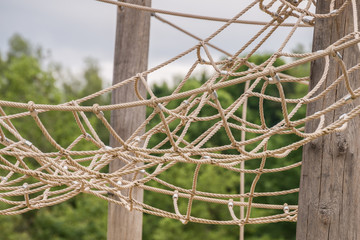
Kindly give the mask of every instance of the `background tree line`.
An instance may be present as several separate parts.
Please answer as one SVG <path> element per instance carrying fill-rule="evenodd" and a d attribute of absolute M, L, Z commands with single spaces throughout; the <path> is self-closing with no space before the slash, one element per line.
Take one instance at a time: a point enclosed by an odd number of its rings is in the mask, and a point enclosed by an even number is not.
<path fill-rule="evenodd" d="M 9 49 L 5 52 L 0 52 L 0 99 L 21 102 L 27 102 L 31 100 L 37 103 L 57 104 L 86 96 L 103 88 L 105 84 L 99 73 L 100 69 L 95 59 L 86 59 L 82 77 L 76 77 L 64 74 L 64 70 L 58 65 L 49 61 L 41 47 L 35 47 L 19 35 L 14 35 L 9 41 Z M 88 195 L 81 195 L 58 205 L 28 212 L 22 215 L 10 216 L 0 216 L 0 239 L 53 239 L 57 240 L 70 239 L 106 239 L 107 202 Z M 144 214 L 143 240 L 159 240 L 204 239 L 215 240 L 238 239 L 239 230 L 238 226 L 217 226 L 191 223 L 184 225 L 176 220 L 161 218 Z M 229 171 L 211 166 L 204 166 L 200 173 L 198 189 L 216 193 L 232 193 L 240 191 L 239 174 L 229 174 Z M 42 116 L 43 122 L 50 126 L 49 131 L 56 141 L 64 146 L 79 135 L 76 124 L 67 124 L 74 122 L 71 113 L 52 112 Z M 258 239 L 262 240 L 273 239 L 295 239 L 295 223 L 278 223 L 276 224 L 247 225 L 245 229 L 246 239 Z M 300 168 L 282 173 L 263 175 L 256 189 L 257 192 L 274 191 L 298 187 Z M 171 168 L 162 175 L 162 179 L 179 186 L 190 188 L 192 179 L 189 173 L 193 172 L 194 165 L 184 164 L 177 168 Z M 32 118 L 26 118 L 13 122 L 26 139 L 31 140 L 45 150 L 50 151 L 51 147 L 39 132 L 34 131 Z M 217 205 L 205 204 L 195 204 L 192 213 L 198 216 L 221 219 L 229 219 L 229 213 L 226 206 L 222 208 Z M 244 84 L 238 85 L 219 90 L 218 93 L 221 104 L 225 109 L 243 93 Z M 281 105 L 265 100 L 264 107 L 272 110 L 264 112 L 268 127 L 272 126 L 282 120 Z M 173 207 L 171 197 L 165 198 L 160 194 L 146 192 L 144 202 L 172 211 Z M 282 166 L 301 160 L 301 148 L 284 159 L 269 159 L 266 168 L 272 168 Z M 288 196 L 255 198 L 258 202 L 282 204 L 284 202 L 291 204 L 297 204 L 297 193 Z M 307 91 L 306 86 L 287 84 L 283 85 L 287 97 L 292 98 L 302 95 Z M 258 99 L 249 99 L 248 118 L 250 122 L 259 123 Z M 268 148 L 277 148 L 299 139 L 295 136 L 290 135 L 286 137 L 275 137 Z M 205 73 L 200 76 L 189 79 L 182 91 L 199 87 L 208 79 Z M 154 93 L 159 97 L 171 94 L 174 89 L 164 83 L 152 86 Z M 187 140 L 191 141 L 204 131 L 207 125 L 194 123 Z M 309 65 L 303 65 L 284 73 L 296 76 L 307 76 L 309 72 Z M 109 137 L 107 131 L 101 131 L 102 125 L 89 114 L 90 120 L 97 129 L 103 141 L 107 144 Z M 228 141 L 225 133 L 220 130 L 209 144 L 222 145 Z M 95 103 L 110 104 L 110 95 L 106 95 L 90 100 L 86 104 L 91 105 Z M 263 54 L 251 56 L 250 61 L 260 65 L 271 55 Z M 252 213 L 252 217 L 276 213 L 276 211 L 262 210 L 255 209 Z M 212 108 L 206 107 L 201 111 L 200 116 L 212 115 L 216 113 Z M 257 168 L 259 161 L 247 161 L 247 168 Z M 185 212 L 187 201 L 179 201 L 180 211 Z M 267 90 L 268 94 L 276 96 L 276 89 L 270 85 Z M 170 102 L 167 107 L 172 108 L 179 105 L 181 100 Z M 163 139 L 151 138 L 150 147 Z M 305 108 L 301 108 L 296 117 L 305 116 Z M 250 183 L 255 176 L 246 175 L 246 182 Z M 284 60 L 276 60 L 275 67 L 284 64 Z M 84 142 L 79 147 L 83 149 L 92 148 Z M 4 109 L 9 113 L 16 113 L 15 109 Z M 156 118 L 148 127 L 157 124 Z M 235 114 L 241 117 L 241 108 Z M 247 70 L 243 66 L 239 71 Z M 260 85 L 254 91 L 260 91 Z M 148 109 L 148 115 L 152 109 Z M 248 185 L 246 191 L 250 191 Z"/>

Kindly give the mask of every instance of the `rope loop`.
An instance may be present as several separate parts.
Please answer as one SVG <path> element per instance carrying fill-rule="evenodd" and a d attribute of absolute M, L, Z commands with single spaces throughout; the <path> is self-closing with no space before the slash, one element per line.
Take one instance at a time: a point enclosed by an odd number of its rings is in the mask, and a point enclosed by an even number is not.
<path fill-rule="evenodd" d="M 267 173 L 281 173 L 301 166 L 300 160 L 296 163 L 285 162 L 283 166 L 274 167 L 268 162 L 275 158 L 282 159 L 309 142 L 315 150 L 320 147 L 316 139 L 327 134 L 344 131 L 350 121 L 360 115 L 359 101 L 352 101 L 360 97 L 360 88 L 355 82 L 356 75 L 360 70 L 360 61 L 349 61 L 350 53 L 342 58 L 341 54 L 360 48 L 357 9 L 353 5 L 353 31 L 345 36 L 316 52 L 293 54 L 286 51 L 298 27 L 309 26 L 320 19 L 337 15 L 346 8 L 344 4 L 338 10 L 330 7 L 330 13 L 320 14 L 311 13 L 316 0 L 255 0 L 231 19 L 208 18 L 227 22 L 206 38 L 200 38 L 168 22 L 172 26 L 194 38 L 195 44 L 187 50 L 143 72 L 135 74 L 112 86 L 62 104 L 36 104 L 31 101 L 23 103 L 0 100 L 0 153 L 1 167 L 0 184 L 5 201 L 12 200 L 0 209 L 0 214 L 10 215 L 25 212 L 35 207 L 45 207 L 62 202 L 84 192 L 123 206 L 128 209 L 180 220 L 184 225 L 188 222 L 242 225 L 296 220 L 297 205 L 259 203 L 257 197 L 275 197 L 299 192 L 299 187 L 277 191 L 271 189 L 257 193 L 258 183 L 263 184 Z M 259 30 L 245 42 L 232 39 L 242 46 L 224 46 L 237 51 L 229 53 L 212 44 L 214 38 L 228 30 L 232 24 L 241 22 L 256 24 L 260 22 L 240 20 L 254 7 L 260 7 L 268 19 Z M 176 86 L 169 86 L 165 94 L 154 92 L 146 78 L 159 70 L 183 60 L 187 61 L 189 56 L 194 62 Z M 205 179 L 200 174 L 200 167 L 204 163 L 214 175 L 221 168 L 221 181 L 226 181 L 227 177 L 240 174 L 240 190 L 234 189 L 221 193 L 206 191 L 201 186 L 214 182 L 219 179 Z M 112 124 L 114 113 L 110 120 L 104 116 L 102 111 L 135 111 L 148 108 L 154 110 L 144 119 L 134 122 L 130 115 L 126 115 L 125 124 L 136 125 L 130 136 L 125 137 L 119 133 L 117 124 Z M 262 61 L 251 61 L 280 27 L 292 27 L 285 39 L 276 42 L 276 52 Z M 175 210 L 151 205 L 135 198 L 136 188 L 168 197 L 173 203 Z M 226 219 L 211 220 L 206 214 L 202 217 L 194 216 L 194 212 L 202 202 L 229 208 L 230 214 Z M 129 87 L 136 96 L 123 102 L 100 105 L 96 103 L 96 99 Z M 304 65 L 324 59 L 324 67 L 318 68 L 319 78 L 316 83 L 309 81 L 310 77 L 292 73 L 300 71 Z M 167 174 L 180 170 L 185 164 L 187 181 L 192 174 L 192 188 L 169 180 Z M 17 129 L 18 123 L 28 116 L 35 126 L 38 133 L 29 138 L 34 144 L 24 138 L 26 134 Z M 39 115 L 48 111 L 67 112 L 63 115 L 74 115 L 70 120 L 58 113 L 62 126 Z M 325 101 L 344 83 L 348 91 L 325 105 L 319 106 L 314 103 Z M 67 142 L 56 134 L 69 125 L 78 127 Z M 251 213 L 254 208 L 278 210 L 265 216 L 255 216 Z M 199 68 L 206 67 L 211 73 L 204 73 L 198 83 L 192 84 Z M 325 120 L 325 116 L 334 111 L 346 113 L 337 120 L 333 118 Z M 113 148 L 106 146 L 100 137 L 105 134 L 110 134 Z M 99 0 L 137 8 L 142 6 L 111 0 Z M 298 137 L 277 145 L 276 139 L 293 135 Z M 317 107 L 305 117 L 304 109 L 309 103 Z M 276 62 L 283 57 L 294 59 L 276 67 Z M 306 127 L 308 123 L 315 126 L 318 121 L 317 129 L 310 133 Z M 304 88 L 297 88 L 298 84 L 310 85 L 310 90 L 307 94 Z M 256 105 L 257 109 L 251 117 L 245 112 Z M 229 58 L 221 59 L 212 51 L 218 51 Z M 52 148 L 40 148 L 44 139 Z M 242 180 L 250 174 L 257 175 L 249 181 Z M 102 173 L 109 165 L 115 167 L 108 173 Z M 122 163 L 120 168 L 111 164 L 116 161 Z M 273 114 L 279 121 L 271 122 Z M 340 70 L 332 75 L 334 67 Z M 43 139 L 33 139 L 40 134 Z M 158 13 L 153 8 L 144 8 Z M 159 21 L 161 16 L 153 14 Z M 123 120 L 120 127 L 126 127 Z"/>
<path fill-rule="evenodd" d="M 205 64 L 206 62 L 201 56 L 201 48 L 202 46 L 201 41 L 196 50 L 196 54 L 198 59 L 198 62 L 201 64 Z"/>
<path fill-rule="evenodd" d="M 145 100 L 141 95 L 138 88 L 139 83 L 138 83 L 141 78 L 142 75 L 139 73 L 138 73 L 135 78 L 134 85 L 135 93 L 139 100 Z"/>

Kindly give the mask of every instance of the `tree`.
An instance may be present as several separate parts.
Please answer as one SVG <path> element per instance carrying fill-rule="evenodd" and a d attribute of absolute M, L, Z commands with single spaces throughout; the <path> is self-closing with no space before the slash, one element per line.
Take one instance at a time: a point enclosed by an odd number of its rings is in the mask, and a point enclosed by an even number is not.
<path fill-rule="evenodd" d="M 59 79 L 61 68 L 54 69 L 51 64 L 47 66 L 43 48 L 36 48 L 18 34 L 10 39 L 8 52 L 0 56 L 0 93 L 2 99 L 14 101 L 58 104 L 82 97 L 99 90 L 103 87 L 103 82 L 100 76 L 98 63 L 92 59 L 86 59 L 84 73 L 82 78 Z M 22 215 L 0 217 L 0 228 L 2 232 L 0 239 L 55 239 L 59 240 L 70 239 L 106 239 L 106 220 L 107 202 L 88 195 L 80 195 L 70 200 L 55 206 L 38 210 L 34 210 Z M 183 225 L 180 221 L 152 216 L 144 214 L 143 235 L 143 240 L 182 239 L 237 239 L 239 234 L 237 226 L 218 226 L 190 223 Z M 229 171 L 211 166 L 204 166 L 199 177 L 199 188 L 207 191 L 226 193 L 239 191 L 239 176 L 235 174 L 229 175 Z M 43 121 L 56 141 L 65 146 L 80 134 L 71 113 L 49 112 L 40 116 Z M 247 239 L 295 239 L 295 223 L 279 223 L 277 224 L 249 225 L 245 227 Z M 294 170 L 283 174 L 261 176 L 267 181 L 260 181 L 256 190 L 261 192 L 270 189 L 287 189 L 298 186 L 299 176 L 299 170 Z M 42 149 L 47 150 L 51 149 L 34 124 L 32 118 L 25 118 L 14 123 L 24 137 L 35 143 Z M 176 170 L 172 168 L 161 174 L 161 178 L 174 184 L 189 188 L 191 184 L 191 176 L 187 173 L 193 171 L 194 166 L 190 164 L 180 164 Z M 230 217 L 226 205 L 223 209 L 217 205 L 198 204 L 193 207 L 193 214 L 211 218 L 226 219 Z M 217 91 L 223 107 L 227 107 L 243 93 L 244 83 Z M 145 191 L 145 202 L 173 212 L 173 205 L 171 197 Z M 86 114 L 104 142 L 108 144 L 108 134 L 101 123 L 91 114 Z M 284 84 L 285 91 L 288 97 L 296 97 L 307 92 L 306 86 L 298 86 L 294 88 L 289 84 Z M 203 76 L 190 78 L 182 90 L 184 91 L 200 87 L 206 80 L 208 76 Z M 271 159 L 271 167 L 280 166 L 283 161 L 296 162 L 301 159 L 300 148 L 285 159 Z M 255 99 L 249 101 L 248 119 L 253 122 L 257 122 L 259 118 L 258 103 Z M 171 94 L 174 89 L 165 84 L 152 86 L 154 94 L 159 97 Z M 280 121 L 282 116 L 280 110 L 265 113 L 267 123 L 270 127 Z M 296 136 L 289 135 L 289 138 L 275 137 L 271 143 L 274 148 L 296 140 Z M 192 128 L 187 140 L 191 141 L 207 127 L 203 124 L 196 123 Z M 308 75 L 309 65 L 305 65 L 285 73 L 297 76 Z M 83 103 L 90 106 L 96 102 L 100 104 L 109 104 L 111 96 L 108 95 Z M 223 133 L 219 132 L 210 144 L 221 145 L 228 140 Z M 270 55 L 254 55 L 250 60 L 256 64 L 264 62 Z M 202 116 L 214 114 L 215 110 L 207 105 L 201 113 Z M 280 109 L 276 103 L 265 101 L 265 109 Z M 297 203 L 297 193 L 284 198 L 289 203 Z M 273 201 L 283 202 L 283 195 L 281 199 L 259 198 L 262 202 Z M 186 206 L 186 201 L 179 201 L 180 210 L 184 213 Z M 151 139 L 150 147 L 161 141 L 160 137 Z M 179 100 L 171 103 L 166 107 L 173 108 L 181 104 Z M 82 149 L 88 149 L 92 147 L 85 142 L 78 147 Z M 257 163 L 249 161 L 246 166 L 255 168 Z M 270 85 L 267 91 L 273 95 L 277 93 Z M 158 118 L 150 123 L 149 129 L 161 120 Z M 254 215 L 262 215 L 266 212 L 259 210 L 253 212 Z M 305 116 L 305 109 L 303 108 L 297 117 Z M 246 183 L 252 181 L 253 176 L 247 175 Z M 8 114 L 19 110 L 5 109 Z M 282 65 L 284 61 L 278 60 L 275 65 Z M 241 108 L 235 113 L 241 116 Z M 243 71 L 247 69 L 243 67 L 238 71 Z M 147 109 L 149 115 L 152 109 Z M 170 129 L 175 126 L 170 124 Z"/>
<path fill-rule="evenodd" d="M 144 235 L 146 240 L 185 239 L 238 239 L 238 226 L 224 226 L 190 223 L 183 225 L 180 221 L 152 216 L 144 215 Z M 200 172 L 197 190 L 218 193 L 237 193 L 239 188 L 239 175 L 231 173 L 227 170 L 212 166 L 203 166 Z M 263 240 L 272 239 L 295 239 L 296 223 L 278 223 L 276 224 L 250 225 L 245 226 L 246 239 L 259 239 Z M 263 174 L 256 188 L 257 192 L 262 192 L 295 188 L 299 186 L 300 169 L 294 169 L 290 171 L 273 174 Z M 192 176 L 188 174 L 193 172 L 195 166 L 191 164 L 178 164 L 179 166 L 171 168 L 161 174 L 161 179 L 177 186 L 191 189 Z M 227 220 L 230 216 L 226 206 L 205 204 L 193 205 L 192 213 L 197 216 Z M 218 90 L 219 99 L 224 109 L 232 103 L 243 93 L 244 83 Z M 267 124 L 271 127 L 283 119 L 280 103 L 265 101 L 264 105 Z M 151 192 L 145 192 L 144 201 L 162 209 L 174 212 L 171 198 Z M 278 167 L 301 161 L 301 148 L 284 159 L 269 159 L 266 167 L 273 168 Z M 285 202 L 296 205 L 298 194 L 291 194 L 280 198 L 268 197 L 256 198 L 256 202 L 281 204 Z M 215 122 L 209 121 L 205 123 L 197 122 L 193 124 L 189 131 L 187 141 L 192 141 Z M 260 123 L 257 98 L 250 98 L 248 104 L 248 118 L 250 122 Z M 300 139 L 294 135 L 290 135 L 286 137 L 273 137 L 268 148 L 278 148 Z M 306 93 L 308 87 L 299 85 L 294 89 L 292 85 L 284 83 L 283 87 L 287 97 L 297 97 Z M 229 142 L 224 129 L 220 130 L 205 146 L 221 146 Z M 209 78 L 203 76 L 199 78 L 190 78 L 181 90 L 185 91 L 198 88 Z M 169 95 L 175 89 L 171 89 L 164 83 L 160 85 L 154 85 L 153 90 L 155 95 L 159 97 Z M 309 74 L 309 64 L 283 72 L 295 76 L 305 76 Z M 267 60 L 271 55 L 253 55 L 249 60 L 258 65 Z M 251 216 L 262 216 L 277 212 L 268 210 L 254 209 Z M 213 115 L 217 113 L 212 107 L 204 106 L 199 116 Z M 277 88 L 273 85 L 269 85 L 266 92 L 273 96 L 277 96 Z M 173 100 L 166 107 L 170 109 L 180 105 L 182 100 Z M 255 169 L 259 163 L 255 160 L 246 162 L 247 168 Z M 186 213 L 187 201 L 179 201 L 179 210 Z M 152 138 L 148 147 L 156 145 L 163 138 Z M 295 118 L 305 117 L 305 108 L 301 108 Z M 278 59 L 273 66 L 280 66 L 286 62 Z M 252 175 L 246 174 L 246 184 L 253 180 Z M 158 118 L 147 127 L 152 127 L 161 120 Z M 233 130 L 234 136 L 240 136 L 240 131 Z M 241 118 L 241 108 L 234 113 Z M 238 71 L 245 71 L 248 67 L 242 66 Z M 259 92 L 261 88 L 260 84 L 254 91 Z M 170 129 L 173 129 L 175 125 L 170 124 Z M 249 192 L 249 183 L 245 190 Z M 161 187 L 158 183 L 152 186 Z M 236 207 L 234 212 L 240 212 Z M 254 137 L 249 133 L 247 137 Z M 147 109 L 150 115 L 151 109 Z M 236 154 L 238 152 L 230 152 Z"/>
<path fill-rule="evenodd" d="M 42 55 L 43 49 L 39 47 L 35 48 L 29 42 L 19 35 L 14 35 L 9 41 L 9 49 L 6 55 L 0 55 L 0 92 L 2 100 L 24 102 L 33 101 L 37 103 L 56 104 L 85 96 L 91 91 L 101 90 L 103 84 L 99 74 L 98 64 L 93 60 L 87 60 L 84 72 L 84 80 L 75 80 L 75 82 L 85 81 L 91 88 L 85 84 L 75 85 L 68 85 L 63 82 L 65 86 L 61 87 L 62 80 L 56 78 L 57 74 L 51 65 L 45 65 L 47 59 Z M 28 212 L 21 215 L 0 217 L 1 239 L 55 239 L 59 240 L 68 239 L 106 239 L 106 211 L 107 203 L 92 196 L 80 195 L 64 203 L 54 206 Z M 71 113 L 53 112 L 38 114 L 51 134 L 58 143 L 65 147 L 79 135 L 79 131 Z M 52 147 L 48 143 L 31 118 L 14 119 L 14 124 L 24 138 L 28 139 L 41 149 L 45 151 L 51 151 Z M 108 95 L 97 100 L 101 105 L 110 100 Z M 18 112 L 21 110 L 4 108 L 8 114 Z M 88 144 L 84 143 L 80 148 L 92 148 Z M 95 117 L 90 117 L 91 122 L 96 123 Z M 108 139 L 106 133 L 103 140 Z M 0 169 L 0 177 L 4 171 Z M 0 202 L 0 207 L 4 204 Z"/>

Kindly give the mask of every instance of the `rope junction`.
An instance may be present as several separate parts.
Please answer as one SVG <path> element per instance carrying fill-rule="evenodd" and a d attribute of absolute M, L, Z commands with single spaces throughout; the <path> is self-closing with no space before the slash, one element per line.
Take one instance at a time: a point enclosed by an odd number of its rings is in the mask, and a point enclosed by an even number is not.
<path fill-rule="evenodd" d="M 260 203 L 255 200 L 259 197 L 272 197 L 298 193 L 298 188 L 267 192 L 256 192 L 256 187 L 262 175 L 286 171 L 301 166 L 301 161 L 277 168 L 265 168 L 267 159 L 286 158 L 291 152 L 324 135 L 344 130 L 348 122 L 360 114 L 360 106 L 351 106 L 352 100 L 360 97 L 360 88 L 353 89 L 349 81 L 349 74 L 358 73 L 360 63 L 350 67 L 345 65 L 340 54 L 341 50 L 360 43 L 358 26 L 354 23 L 354 31 L 321 51 L 299 54 L 284 52 L 284 48 L 299 27 L 310 27 L 318 18 L 332 18 L 337 16 L 346 8 L 353 7 L 350 0 L 345 1 L 342 6 L 325 14 L 312 13 L 315 1 L 291 0 L 255 0 L 230 20 L 186 14 L 138 6 L 129 3 L 106 0 L 97 0 L 121 6 L 151 12 L 155 18 L 181 31 L 199 41 L 196 45 L 160 65 L 125 80 L 120 83 L 80 99 L 59 105 L 53 105 L 0 101 L 0 203 L 0 214 L 7 215 L 20 214 L 30 210 L 58 204 L 81 193 L 91 194 L 108 201 L 124 206 L 130 210 L 135 210 L 159 216 L 177 219 L 184 223 L 193 222 L 212 224 L 238 225 L 268 223 L 284 221 L 297 221 L 297 205 Z M 199 191 L 197 187 L 201 170 L 203 165 L 210 165 L 235 173 L 254 175 L 248 192 L 228 194 Z M 157 98 L 145 80 L 146 76 L 192 53 L 195 59 L 190 69 L 171 95 Z M 147 107 L 154 110 L 128 140 L 124 140 L 115 132 L 104 112 L 139 106 Z M 287 75 L 284 71 L 320 59 L 326 62 L 321 79 L 313 89 L 299 98 L 287 98 L 283 88 L 283 84 L 308 84 L 309 77 L 295 77 Z M 74 115 L 73 124 L 78 126 L 80 135 L 66 147 L 56 142 L 40 117 L 50 111 L 65 111 Z M 235 53 L 229 53 L 209 42 L 234 23 L 261 25 L 261 29 Z M 226 22 L 207 38 L 201 39 L 158 15 L 165 14 Z M 257 66 L 248 60 L 281 26 L 290 30 L 278 49 L 269 59 Z M 54 150 L 45 152 L 36 144 L 24 138 L 12 122 L 31 117 Z M 348 94 L 326 108 L 312 115 L 294 120 L 300 108 L 316 101 L 322 101 L 338 84 L 345 84 Z M 109 105 L 86 105 L 87 101 L 111 92 L 126 85 L 134 85 L 134 92 L 138 97 L 138 101 Z M 181 164 L 192 164 L 194 168 L 192 175 L 192 185 L 191 189 L 174 185 L 161 179 L 161 174 L 171 168 L 176 168 Z M 174 211 L 165 210 L 134 200 L 131 193 L 135 187 L 161 194 L 173 200 Z M 227 206 L 230 219 L 224 220 L 203 218 L 192 214 L 192 206 L 196 204 L 214 204 Z M 183 87 L 200 65 L 212 66 L 214 72 L 201 87 L 184 91 Z M 122 147 L 112 148 L 104 144 L 89 118 L 94 114 L 112 136 L 120 143 Z M 265 100 L 280 104 L 282 112 L 282 120 L 273 126 L 267 126 L 264 105 Z M 232 104 L 225 109 L 217 93 L 223 88 L 242 85 L 244 90 Z M 327 77 L 330 61 L 336 61 L 343 72 L 330 86 L 319 92 Z M 270 148 L 269 141 L 279 135 L 297 135 L 300 140 L 282 147 Z M 248 21 L 239 19 L 251 9 L 257 7 L 271 19 L 267 22 Z M 246 119 L 247 102 L 254 99 L 258 102 L 259 122 L 251 122 Z M 350 111 L 325 125 L 325 114 L 346 105 Z M 206 145 L 221 130 L 228 137 L 228 143 L 220 146 Z M 193 141 L 188 141 L 189 131 L 196 122 L 207 128 Z M 103 169 L 116 158 L 127 164 L 113 173 L 104 173 Z M 252 209 L 269 209 L 278 210 L 277 214 L 252 217 Z M 318 121 L 318 128 L 312 133 L 304 132 L 304 125 L 311 121 Z M 214 48 L 227 56 L 225 60 L 215 61 L 209 48 Z M 274 68 L 275 60 L 290 57 L 298 59 Z M 140 84 L 144 84 L 151 99 L 144 99 L 137 90 Z M 89 150 L 76 150 L 83 141 L 91 142 L 95 148 Z M 254 169 L 246 169 L 243 164 L 252 160 L 259 160 L 259 166 Z M 209 107 L 218 113 L 208 116 L 199 115 L 203 107 Z M 157 117 L 161 120 L 142 135 L 138 134 Z M 153 147 L 149 147 L 150 140 L 159 134 L 164 138 Z M 234 209 L 235 205 L 247 210 L 243 217 L 238 217 Z M 177 203 L 187 199 L 187 209 L 182 212 Z M 267 88 L 273 84 L 278 92 L 268 94 Z M 183 101 L 174 108 L 167 107 L 172 103 Z M 21 109 L 16 113 L 6 113 L 14 108 Z M 247 71 L 237 71 L 241 66 L 247 66 Z M 123 178 L 129 175 L 133 176 L 131 181 Z M 354 20 L 357 24 L 357 13 L 355 8 Z M 261 92 L 255 91 L 256 86 L 261 86 Z M 241 108 L 242 116 L 235 114 Z M 238 154 L 228 154 L 234 150 Z M 235 132 L 241 131 L 240 137 Z M 245 51 L 250 51 L 243 57 Z"/>

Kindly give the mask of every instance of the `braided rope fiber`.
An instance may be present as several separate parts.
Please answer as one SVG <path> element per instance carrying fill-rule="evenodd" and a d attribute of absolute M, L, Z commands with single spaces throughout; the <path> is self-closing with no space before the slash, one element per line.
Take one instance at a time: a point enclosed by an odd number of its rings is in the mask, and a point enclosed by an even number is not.
<path fill-rule="evenodd" d="M 256 0 L 252 2 L 232 18 L 223 19 L 186 14 L 138 6 L 127 3 L 108 0 L 98 0 L 111 4 L 152 12 L 154 18 L 179 30 L 199 41 L 196 45 L 160 65 L 125 80 L 118 84 L 80 99 L 58 105 L 37 104 L 33 102 L 23 103 L 0 100 L 0 214 L 7 215 L 19 214 L 32 210 L 61 203 L 81 193 L 90 194 L 133 210 L 187 222 L 234 225 L 269 223 L 284 221 L 297 221 L 297 203 L 288 204 L 279 199 L 285 196 L 299 193 L 299 188 L 271 190 L 257 193 L 256 188 L 263 177 L 270 176 L 275 179 L 280 172 L 289 172 L 301 166 L 301 162 L 291 162 L 291 154 L 305 144 L 324 135 L 344 130 L 348 122 L 360 114 L 360 106 L 352 105 L 354 99 L 359 98 L 360 88 L 352 89 L 348 74 L 358 74 L 360 63 L 346 67 L 338 51 L 360 44 L 358 26 L 354 23 L 354 31 L 321 51 L 299 54 L 284 52 L 285 48 L 299 27 L 312 27 L 316 19 L 337 17 L 345 8 L 352 8 L 351 0 L 346 0 L 342 6 L 325 14 L 314 14 L 314 1 L 290 0 Z M 170 96 L 157 97 L 145 80 L 148 75 L 184 57 L 193 56 L 193 64 Z M 126 140 L 122 139 L 110 125 L 109 115 L 112 110 L 137 107 L 146 106 L 150 113 L 142 125 Z M 219 170 L 227 176 L 244 174 L 250 176 L 245 192 L 219 193 L 210 192 L 206 188 L 207 183 L 202 182 L 201 173 L 203 169 L 213 169 L 215 176 Z M 209 42 L 233 24 L 259 24 L 259 31 L 233 54 Z M 325 61 L 321 79 L 313 89 L 299 97 L 294 98 L 284 90 L 284 86 L 308 85 L 309 77 L 296 77 L 288 75 L 286 71 L 319 59 Z M 165 14 L 224 22 L 222 26 L 207 38 L 202 39 L 163 18 L 160 14 Z M 72 127 L 78 131 L 78 137 L 65 144 L 57 141 L 52 137 L 53 127 L 51 122 L 43 122 L 44 116 L 60 111 L 73 116 L 71 121 L 63 122 L 63 127 Z M 137 101 L 110 105 L 86 104 L 91 100 L 109 93 L 130 84 L 138 97 Z M 334 103 L 310 116 L 301 115 L 309 102 L 321 101 L 339 84 L 346 86 L 348 93 Z M 289 32 L 279 43 L 278 50 L 259 65 L 248 60 L 281 28 Z M 132 198 L 132 191 L 136 188 L 163 195 L 164 199 L 171 201 L 172 209 L 164 208 L 155 203 L 142 203 Z M 228 219 L 217 219 L 205 214 L 191 212 L 194 205 L 207 204 L 222 207 L 228 212 Z M 201 87 L 189 89 L 184 87 L 199 66 L 207 66 L 213 70 L 213 74 L 209 76 Z M 179 185 L 168 179 L 162 178 L 162 174 L 171 169 L 180 169 L 185 167 L 192 170 L 186 173 L 189 184 Z M 321 88 L 327 77 L 330 61 L 336 61 L 343 74 L 326 88 Z M 16 126 L 26 120 L 31 128 L 42 133 L 43 139 L 25 139 Z M 274 110 L 263 107 L 268 101 L 282 111 L 281 120 L 272 126 L 267 122 L 266 113 Z M 255 7 L 270 19 L 268 22 L 248 21 L 241 17 Z M 116 148 L 106 147 L 94 122 L 113 137 L 121 146 Z M 220 93 L 234 87 L 242 90 L 231 104 L 225 104 Z M 325 114 L 346 105 L 349 111 L 338 119 L 325 121 Z M 109 164 L 116 159 L 123 161 L 126 165 L 111 174 L 106 171 Z M 257 104 L 257 120 L 253 121 L 245 115 L 250 103 Z M 298 140 L 275 146 L 271 142 L 279 136 L 285 139 L 290 136 Z M 311 121 L 318 121 L 318 128 L 313 132 L 304 132 L 304 125 Z M 137 90 L 139 85 L 145 85 L 150 99 L 144 99 Z M 212 50 L 216 50 L 228 57 L 218 61 L 214 60 Z M 215 144 L 213 139 L 224 135 L 226 140 L 220 145 Z M 291 59 L 279 66 L 274 63 L 279 59 Z M 201 134 L 192 136 L 193 128 L 201 129 Z M 236 208 L 247 209 L 241 218 Z M 277 198 L 275 202 L 262 202 L 264 198 Z M 269 167 L 273 161 L 281 162 L 279 167 Z M 251 213 L 261 208 L 263 215 Z M 124 178 L 129 175 L 133 176 L 130 181 Z M 154 144 L 153 138 L 162 139 Z M 354 21 L 358 23 L 356 9 Z M 46 141 L 46 149 L 40 142 Z"/>

